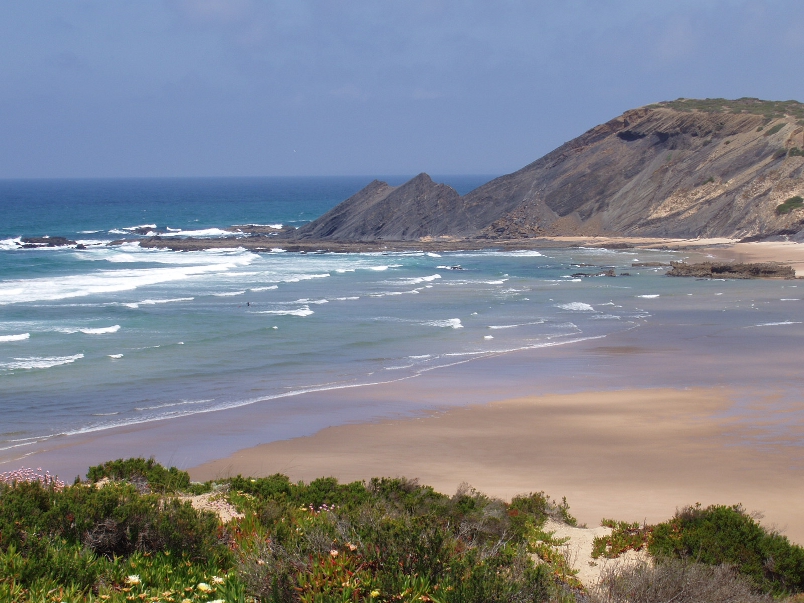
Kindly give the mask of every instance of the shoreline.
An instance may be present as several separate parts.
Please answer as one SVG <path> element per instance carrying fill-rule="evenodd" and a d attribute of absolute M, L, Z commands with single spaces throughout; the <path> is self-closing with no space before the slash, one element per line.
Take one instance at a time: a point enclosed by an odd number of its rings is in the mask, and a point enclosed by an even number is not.
<path fill-rule="evenodd" d="M 218 471 L 227 460 L 258 454 L 256 450 L 296 450 L 300 458 L 313 458 L 319 444 L 339 432 L 343 441 L 371 441 L 376 426 L 392 425 L 412 438 L 414 451 L 440 445 L 442 473 L 428 473 L 427 464 L 402 463 L 404 450 L 382 453 L 367 449 L 336 454 L 336 442 L 321 455 L 336 476 L 367 475 L 372 466 L 383 469 L 378 475 L 400 475 L 405 466 L 422 473 L 406 475 L 450 493 L 463 480 L 492 495 L 509 496 L 528 490 L 545 490 L 553 497 L 565 496 L 582 521 L 595 526 L 604 510 L 615 518 L 632 521 L 668 519 L 676 506 L 708 501 L 726 504 L 744 503 L 750 510 L 765 510 L 767 521 L 789 526 L 788 535 L 804 543 L 804 527 L 793 520 L 804 515 L 804 493 L 796 484 L 804 467 L 800 445 L 804 431 L 804 421 L 795 418 L 801 385 L 795 360 L 798 346 L 787 332 L 774 349 L 752 348 L 748 332 L 728 335 L 667 322 L 609 335 L 604 340 L 503 354 L 433 371 L 401 382 L 302 394 L 311 406 L 320 405 L 331 414 L 295 417 L 266 403 L 52 439 L 45 448 L 25 458 L 0 464 L 1 470 L 31 463 L 58 470 L 63 477 L 73 477 L 59 467 L 85 472 L 88 467 L 113 458 L 156 455 L 160 462 L 186 468 L 196 477 L 215 463 Z M 664 416 L 681 440 L 666 439 L 664 453 L 669 457 L 684 453 L 684 426 L 692 425 L 701 436 L 693 442 L 700 452 L 708 445 L 720 456 L 714 470 L 698 459 L 683 466 L 709 474 L 685 487 L 677 473 L 669 490 L 657 483 L 646 489 L 632 478 L 607 483 L 589 475 L 590 467 L 576 463 L 534 477 L 464 460 L 473 458 L 461 441 L 481 438 L 484 429 L 511 448 L 526 449 L 527 439 L 518 444 L 506 436 L 528 423 L 533 408 L 559 397 L 576 410 L 572 421 L 553 409 L 553 427 L 545 435 L 571 434 L 569 440 L 587 441 L 572 429 L 590 430 L 600 413 L 600 402 L 625 393 L 632 404 L 621 409 L 637 423 L 644 419 L 633 405 L 635 399 L 662 400 Z M 793 243 L 720 243 L 702 249 L 695 240 L 684 243 L 681 250 L 726 261 L 781 261 L 804 271 L 804 245 Z M 586 454 L 590 459 L 607 458 L 612 466 L 626 468 L 643 456 L 642 448 L 622 448 L 611 429 L 618 417 L 612 416 L 607 430 L 594 434 L 599 446 Z M 741 467 L 750 467 L 757 480 L 746 492 L 771 492 L 771 498 L 737 498 Z M 495 412 L 516 407 L 522 415 L 500 432 Z M 466 416 L 484 416 L 474 427 L 430 428 Z M 725 498 L 715 500 L 717 491 L 705 489 L 723 475 L 733 476 L 720 490 Z M 658 478 L 668 471 L 635 467 L 636 475 Z M 686 409 L 687 424 L 671 416 L 674 403 Z M 655 506 L 636 507 L 630 503 L 643 496 Z M 696 415 L 689 408 L 700 403 L 711 412 Z M 573 449 L 565 449 L 558 459 L 573 461 Z M 497 481 L 477 481 L 483 469 Z M 297 470 L 291 462 L 270 471 Z M 485 442 L 476 449 L 494 451 L 493 443 Z M 672 492 L 686 492 L 693 498 L 671 497 Z M 604 501 L 609 507 L 590 507 L 594 500 Z M 379 444 L 394 444 L 393 432 Z M 336 414 L 350 405 L 354 413 Z M 317 464 L 311 462 L 307 469 L 314 475 Z M 455 442 L 445 448 L 439 439 Z M 566 245 L 580 245 L 574 237 Z M 600 443 L 613 442 L 610 449 Z"/>
<path fill-rule="evenodd" d="M 264 476 L 282 472 L 295 481 L 333 475 L 343 482 L 367 480 L 375 476 L 415 478 L 441 492 L 452 495 L 463 482 L 488 495 L 508 500 L 519 494 L 541 490 L 555 498 L 565 497 L 578 520 L 595 528 L 603 517 L 653 523 L 669 519 L 677 508 L 695 504 L 743 504 L 749 512 L 762 511 L 766 525 L 776 525 L 793 540 L 804 543 L 804 484 L 796 483 L 804 462 L 804 451 L 798 448 L 793 456 L 785 442 L 761 451 L 745 443 L 751 430 L 726 415 L 736 393 L 717 388 L 675 389 L 662 388 L 521 397 L 429 414 L 423 417 L 328 427 L 315 435 L 265 444 L 189 469 L 192 478 L 200 481 L 237 475 Z"/>
<path fill-rule="evenodd" d="M 593 236 L 558 236 L 523 239 L 457 239 L 453 238 L 425 239 L 417 241 L 381 241 L 359 242 L 331 241 L 301 241 L 280 237 L 259 234 L 239 238 L 231 237 L 212 239 L 187 238 L 181 239 L 162 238 L 158 236 L 145 239 L 114 241 L 110 245 L 136 241 L 143 248 L 169 249 L 175 251 L 195 251 L 228 248 L 233 244 L 255 252 L 269 252 L 275 249 L 298 253 L 371 253 L 420 251 L 427 252 L 443 252 L 477 250 L 533 250 L 554 248 L 597 247 L 611 249 L 655 249 L 694 252 L 726 262 L 746 263 L 761 262 L 776 262 L 793 267 L 797 276 L 804 276 L 804 244 L 787 241 L 773 241 L 741 242 L 737 239 L 720 238 L 683 239 L 679 238 Z"/>

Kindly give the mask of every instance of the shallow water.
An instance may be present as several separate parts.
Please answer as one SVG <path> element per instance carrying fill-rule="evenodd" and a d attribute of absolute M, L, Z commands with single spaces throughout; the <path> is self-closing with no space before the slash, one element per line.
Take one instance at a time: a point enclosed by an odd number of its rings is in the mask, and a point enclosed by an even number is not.
<path fill-rule="evenodd" d="M 9 221 L 3 224 L 0 245 L 0 454 L 18 455 L 59 434 L 76 434 L 253 404 L 280 414 L 323 426 L 372 409 L 309 407 L 316 399 L 295 394 L 401 380 L 443 367 L 518 350 L 566 346 L 597 339 L 602 347 L 610 335 L 664 325 L 701 324 L 700 333 L 736 332 L 753 334 L 746 341 L 770 341 L 804 324 L 804 290 L 791 281 L 702 281 L 665 278 L 663 269 L 631 267 L 634 262 L 670 261 L 684 256 L 670 251 L 575 249 L 513 252 L 481 251 L 443 253 L 336 254 L 252 253 L 241 249 L 189 252 L 142 249 L 134 242 L 111 247 L 104 244 L 134 226 L 202 231 L 212 237 L 232 223 L 281 223 L 312 218 L 362 186 L 360 181 L 312 179 L 307 180 L 206 182 L 103 181 L 71 183 L 1 183 Z M 19 249 L 14 238 L 34 234 L 79 238 L 89 249 Z M 572 278 L 574 272 L 596 273 L 611 268 L 631 276 Z M 579 372 L 577 362 L 553 366 L 551 375 Z M 408 411 L 415 403 L 402 402 L 381 412 Z M 477 183 L 468 178 L 462 192 Z"/>

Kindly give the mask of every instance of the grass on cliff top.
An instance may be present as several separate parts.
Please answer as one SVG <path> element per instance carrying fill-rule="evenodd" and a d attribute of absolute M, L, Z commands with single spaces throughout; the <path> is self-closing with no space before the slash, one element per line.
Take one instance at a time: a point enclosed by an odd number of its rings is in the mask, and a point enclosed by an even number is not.
<path fill-rule="evenodd" d="M 744 113 L 760 115 L 764 116 L 768 121 L 788 115 L 798 119 L 804 119 L 804 104 L 794 100 L 782 101 L 766 101 L 755 98 L 744 97 L 736 100 L 730 100 L 721 98 L 707 99 L 690 99 L 682 98 L 672 101 L 665 101 L 648 107 L 653 108 L 670 108 L 680 111 L 700 111 L 710 113 L 720 113 L 737 114 Z"/>

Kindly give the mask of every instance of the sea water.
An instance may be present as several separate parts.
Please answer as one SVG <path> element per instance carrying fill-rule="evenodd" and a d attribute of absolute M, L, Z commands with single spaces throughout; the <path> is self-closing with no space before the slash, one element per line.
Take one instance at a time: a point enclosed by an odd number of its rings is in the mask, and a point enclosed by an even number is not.
<path fill-rule="evenodd" d="M 665 269 L 633 266 L 642 262 L 667 262 L 684 256 L 668 250 L 607 250 L 602 248 L 346 254 L 304 254 L 284 252 L 279 242 L 271 253 L 253 253 L 242 248 L 187 252 L 139 248 L 136 232 L 167 231 L 169 235 L 222 236 L 232 224 L 304 224 L 368 184 L 369 178 L 301 178 L 297 179 L 0 181 L 0 451 L 7 459 L 59 434 L 74 434 L 255 404 L 287 403 L 295 394 L 407 379 L 440 368 L 519 350 L 567 346 L 639 328 L 657 319 L 682 321 L 704 316 L 706 324 L 737 329 L 790 329 L 802 324 L 804 291 L 791 282 L 709 282 L 664 277 Z M 87 247 L 21 249 L 20 236 L 70 237 Z M 480 176 L 441 178 L 463 193 L 489 179 Z M 619 277 L 591 276 L 612 268 Z M 298 408 L 300 415 L 318 410 Z"/>

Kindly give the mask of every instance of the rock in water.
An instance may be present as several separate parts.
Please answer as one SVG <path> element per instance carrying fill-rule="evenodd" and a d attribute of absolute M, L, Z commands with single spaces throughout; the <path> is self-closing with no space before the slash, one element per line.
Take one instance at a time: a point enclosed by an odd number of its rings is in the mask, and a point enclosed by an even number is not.
<path fill-rule="evenodd" d="M 711 278 L 748 279 L 759 278 L 795 278 L 795 272 L 793 267 L 773 262 L 765 263 L 736 263 L 732 264 L 707 262 L 691 264 L 680 262 L 671 262 L 671 270 L 665 273 L 669 276 Z"/>

